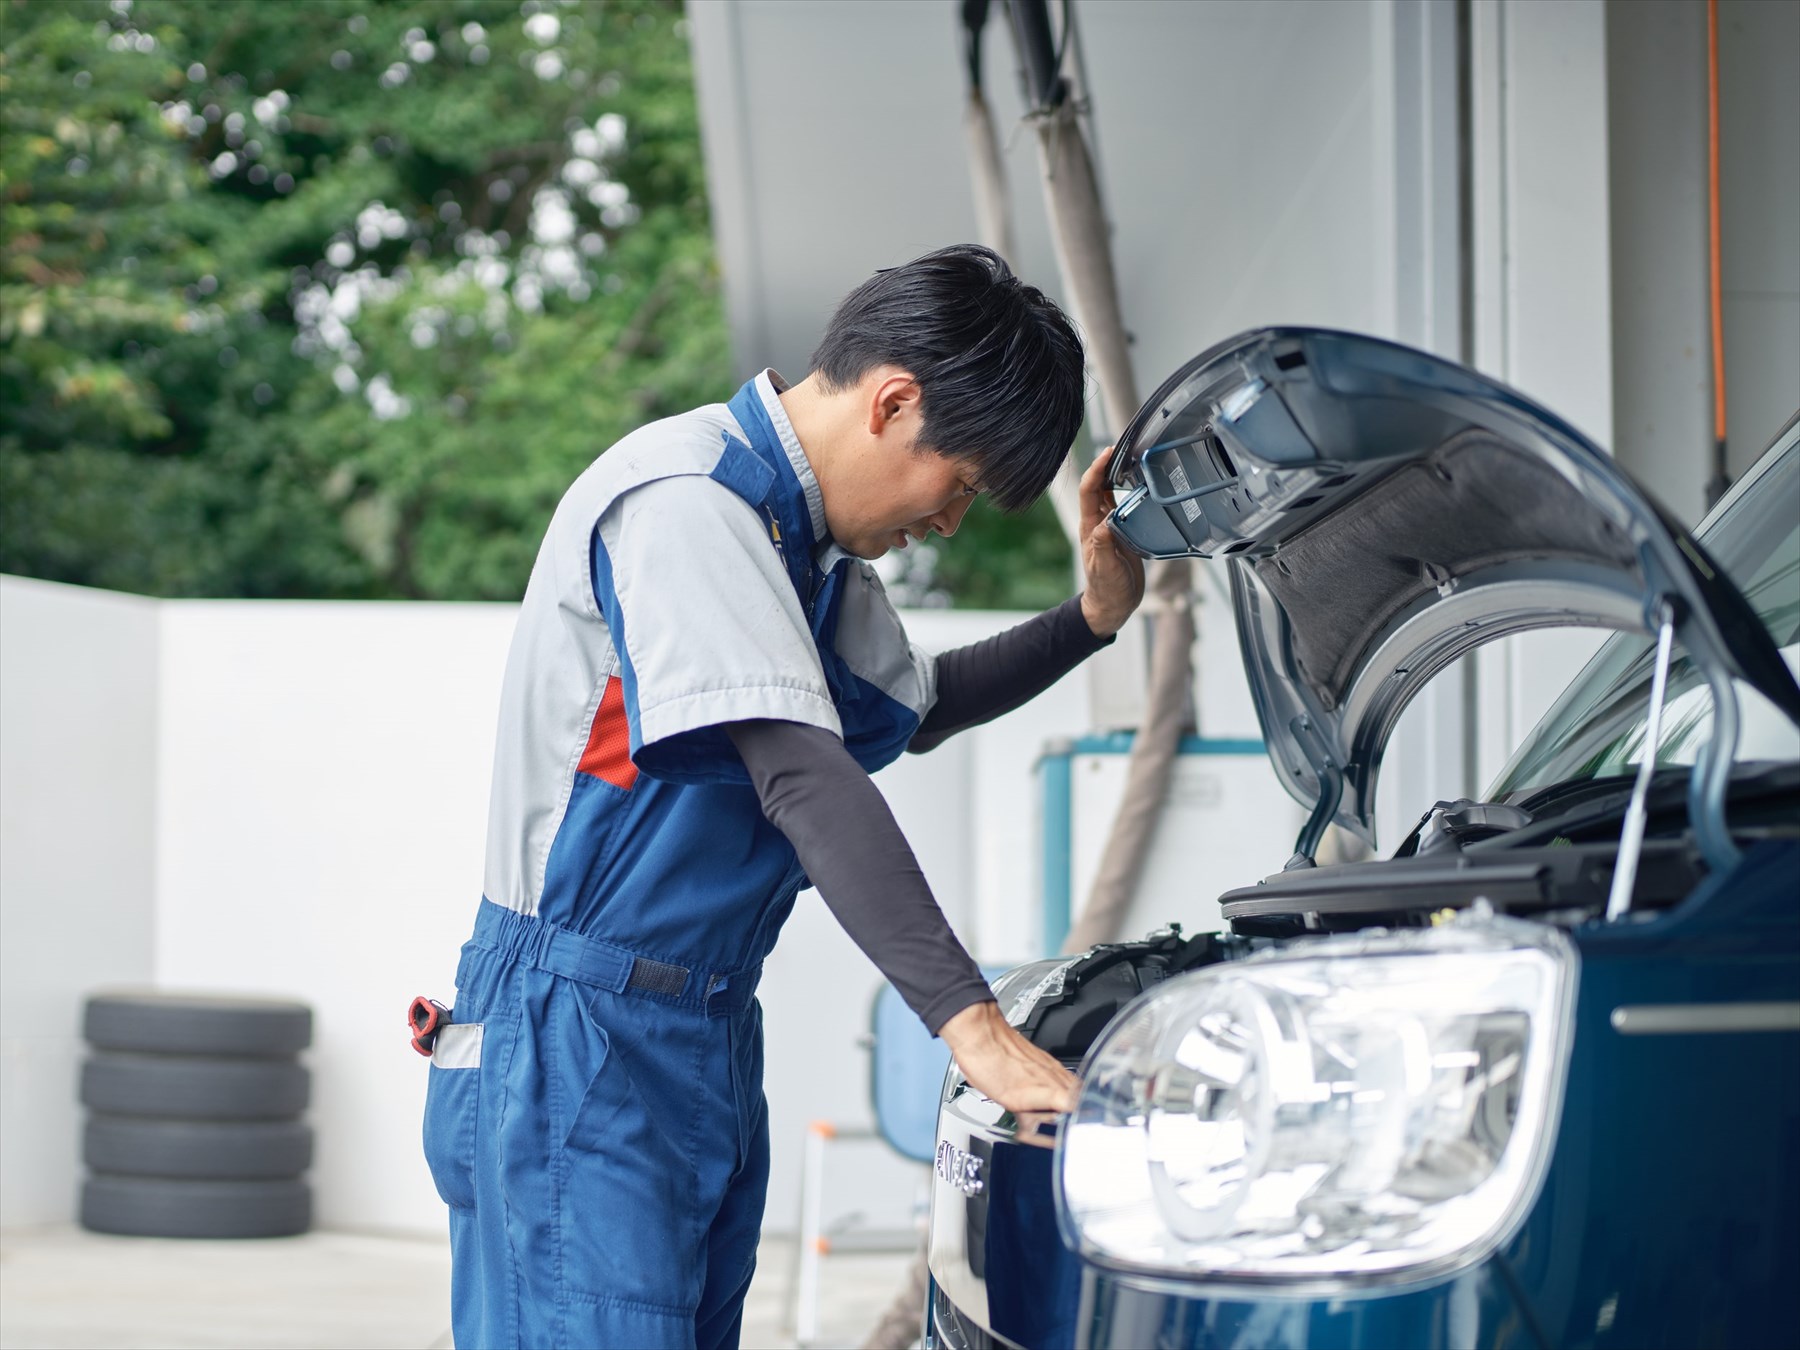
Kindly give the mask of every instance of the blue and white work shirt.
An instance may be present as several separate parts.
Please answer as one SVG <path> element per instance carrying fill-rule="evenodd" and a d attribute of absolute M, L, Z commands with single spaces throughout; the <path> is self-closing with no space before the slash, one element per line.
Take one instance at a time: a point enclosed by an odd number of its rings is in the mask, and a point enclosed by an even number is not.
<path fill-rule="evenodd" d="M 484 894 L 489 900 L 658 960 L 714 970 L 746 969 L 765 957 L 805 878 L 786 838 L 768 822 L 724 725 L 748 719 L 786 720 L 828 729 L 871 773 L 899 756 L 934 700 L 934 659 L 911 644 L 873 569 L 834 546 L 827 535 L 820 489 L 776 393 L 786 387 L 772 370 L 750 380 L 727 405 L 712 405 L 641 428 L 618 442 L 577 479 L 560 503 L 536 559 L 512 643 L 504 684 L 490 810 Z"/>

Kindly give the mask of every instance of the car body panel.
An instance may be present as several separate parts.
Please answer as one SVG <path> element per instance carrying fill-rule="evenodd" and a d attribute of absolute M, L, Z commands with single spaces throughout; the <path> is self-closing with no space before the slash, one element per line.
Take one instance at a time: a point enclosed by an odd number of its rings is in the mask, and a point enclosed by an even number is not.
<path fill-rule="evenodd" d="M 1229 555 L 1232 593 L 1252 694 L 1276 771 L 1292 795 L 1316 811 L 1297 852 L 1307 857 L 1331 820 L 1372 843 L 1376 780 L 1386 743 L 1404 708 L 1434 675 L 1471 650 L 1509 634 L 1556 625 L 1654 632 L 1665 601 L 1672 606 L 1677 636 L 1722 690 L 1736 675 L 1800 722 L 1800 689 L 1743 600 L 1694 540 L 1573 427 L 1527 398 L 1467 368 L 1379 339 L 1321 329 L 1259 329 L 1216 346 L 1179 370 L 1146 403 L 1119 439 L 1107 476 L 1121 499 L 1111 521 L 1130 546 L 1155 557 Z"/>
<path fill-rule="evenodd" d="M 1800 1014 L 1800 905 L 1795 904 L 1800 843 L 1772 842 L 1753 846 L 1733 872 L 1707 880 L 1682 906 L 1636 924 L 1588 926 L 1573 933 L 1583 958 L 1583 983 L 1560 1142 L 1540 1200 L 1508 1259 L 1552 1345 L 1774 1345 L 1793 1338 L 1792 1273 L 1800 1262 L 1800 1024 L 1749 1031 L 1706 1031 L 1704 1012 L 1776 1003 Z M 1630 1012 L 1650 1008 L 1686 1010 L 1692 1029 L 1633 1034 Z"/>
<path fill-rule="evenodd" d="M 1800 1267 L 1800 1073 L 1800 907 L 1794 903 L 1800 843 L 1755 844 L 1734 871 L 1703 883 L 1683 905 L 1637 924 L 1585 926 L 1572 934 L 1583 959 L 1577 1025 L 1554 1161 L 1525 1223 L 1494 1257 L 1434 1285 L 1331 1299 L 1287 1298 L 1260 1292 L 1236 1299 L 1146 1283 L 1086 1267 L 1075 1345 L 1086 1347 L 1278 1348 L 1325 1350 L 1527 1346 L 1635 1350 L 1650 1346 L 1772 1346 L 1793 1340 L 1792 1272 Z M 1705 1027 L 1708 1011 L 1749 1007 L 1763 1010 L 1764 1029 L 1743 1031 L 1629 1030 L 1632 1009 L 1658 1008 L 1689 1013 L 1688 1027 Z"/>
<path fill-rule="evenodd" d="M 940 1153 L 934 1176 L 930 1223 L 931 1275 L 942 1291 L 978 1327 L 1017 1346 L 1073 1345 L 1082 1266 L 1076 1255 L 1057 1241 L 1052 1149 L 1017 1143 L 1010 1116 L 965 1085 L 940 1112 Z M 960 1166 L 961 1186 L 945 1173 L 960 1170 L 945 1163 L 945 1148 Z M 1029 1246 L 1016 1241 L 1017 1234 L 1040 1234 L 1044 1241 Z"/>
<path fill-rule="evenodd" d="M 1083 1292 L 1078 1333 L 1072 1344 L 1081 1347 L 1157 1347 L 1169 1350 L 1305 1350 L 1310 1347 L 1367 1347 L 1372 1350 L 1400 1347 L 1502 1346 L 1522 1350 L 1555 1350 L 1540 1341 L 1497 1264 L 1490 1262 L 1431 1288 L 1370 1300 L 1307 1301 L 1260 1299 L 1241 1301 L 1209 1300 L 1143 1291 L 1102 1272 L 1090 1271 Z"/>

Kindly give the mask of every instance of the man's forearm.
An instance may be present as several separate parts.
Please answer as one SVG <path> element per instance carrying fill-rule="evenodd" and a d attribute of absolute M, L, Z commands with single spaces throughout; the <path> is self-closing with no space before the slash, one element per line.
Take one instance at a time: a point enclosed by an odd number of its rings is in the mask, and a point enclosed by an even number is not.
<path fill-rule="evenodd" d="M 917 753 L 935 748 L 951 735 L 1014 710 L 1054 683 L 1081 661 L 1112 642 L 1113 636 L 1097 637 L 1082 614 L 1081 596 L 1076 597 L 1000 634 L 940 655 L 937 659 L 937 699 L 907 747 Z"/>
<path fill-rule="evenodd" d="M 843 928 L 893 984 L 934 1035 L 947 1019 L 974 1003 L 992 998 L 985 978 L 951 930 L 887 804 L 866 773 L 832 732 L 792 722 L 754 721 L 730 724 L 726 728 L 749 772 L 766 816 L 791 841 L 807 874 Z"/>

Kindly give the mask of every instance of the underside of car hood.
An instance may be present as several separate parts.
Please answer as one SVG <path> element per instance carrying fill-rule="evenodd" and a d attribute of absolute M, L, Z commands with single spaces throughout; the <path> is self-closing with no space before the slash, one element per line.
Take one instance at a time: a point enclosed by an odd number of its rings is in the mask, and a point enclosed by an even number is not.
<path fill-rule="evenodd" d="M 1129 545 L 1149 557 L 1225 556 L 1252 694 L 1276 771 L 1291 794 L 1314 809 L 1293 861 L 1303 866 L 1332 820 L 1372 843 L 1376 777 L 1387 740 L 1406 705 L 1435 674 L 1475 647 L 1526 629 L 1571 625 L 1654 632 L 1665 613 L 1717 689 L 1743 678 L 1800 723 L 1800 690 L 1748 605 L 1701 548 L 1604 454 L 1558 417 L 1504 386 L 1440 358 L 1373 338 L 1323 330 L 1266 328 L 1231 339 L 1183 366 L 1149 399 L 1120 438 L 1108 475 L 1119 501 L 1112 524 Z"/>

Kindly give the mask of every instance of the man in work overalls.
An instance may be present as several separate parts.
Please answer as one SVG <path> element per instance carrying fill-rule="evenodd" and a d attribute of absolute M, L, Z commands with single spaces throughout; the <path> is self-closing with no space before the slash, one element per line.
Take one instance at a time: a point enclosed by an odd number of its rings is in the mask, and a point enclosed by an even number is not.
<path fill-rule="evenodd" d="M 769 1169 L 757 977 L 799 890 L 809 883 L 981 1090 L 1016 1112 L 1068 1110 L 1074 1079 L 1007 1025 L 977 967 L 954 937 L 869 773 L 1021 704 L 1108 641 L 1142 597 L 1142 568 L 1107 531 L 1100 463 L 1082 481 L 1084 593 L 1002 635 L 934 658 L 910 644 L 867 559 L 957 526 L 977 492 L 1018 511 L 1043 493 L 1078 430 L 1084 397 L 1082 345 L 1064 315 L 986 249 L 958 246 L 876 275 L 842 302 L 801 384 L 764 371 L 730 400 L 641 428 L 604 452 L 562 498 L 536 560 L 508 660 L 497 745 L 483 903 L 458 971 L 454 1023 L 437 1038 L 425 1117 L 426 1157 L 452 1218 L 454 1331 L 457 1346 L 733 1347 L 753 1266 Z"/>

